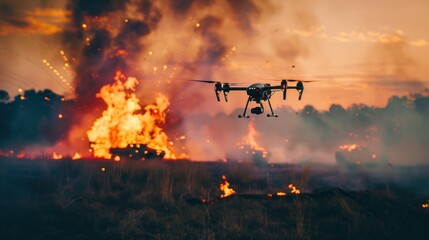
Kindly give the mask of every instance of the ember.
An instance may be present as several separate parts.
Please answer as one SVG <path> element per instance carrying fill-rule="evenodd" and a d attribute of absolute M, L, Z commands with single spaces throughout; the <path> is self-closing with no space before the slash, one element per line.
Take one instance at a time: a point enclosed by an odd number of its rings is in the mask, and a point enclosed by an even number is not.
<path fill-rule="evenodd" d="M 381 154 L 375 152 L 374 146 L 377 144 L 373 143 L 371 145 L 367 144 L 360 144 L 354 143 L 352 144 L 345 144 L 339 146 L 339 150 L 335 152 L 335 157 L 338 164 L 348 167 L 353 167 L 359 165 L 363 167 L 373 167 L 387 162 L 386 157 Z"/>
<path fill-rule="evenodd" d="M 290 184 L 289 183 L 288 187 L 291 191 L 292 195 L 293 194 L 299 195 L 300 194 L 300 190 L 296 188 L 298 187 L 294 186 L 296 185 Z"/>
<path fill-rule="evenodd" d="M 339 149 L 348 151 L 349 152 L 350 152 L 356 149 L 357 148 L 357 144 L 349 144 L 351 145 L 346 144 L 344 145 L 339 146 Z"/>

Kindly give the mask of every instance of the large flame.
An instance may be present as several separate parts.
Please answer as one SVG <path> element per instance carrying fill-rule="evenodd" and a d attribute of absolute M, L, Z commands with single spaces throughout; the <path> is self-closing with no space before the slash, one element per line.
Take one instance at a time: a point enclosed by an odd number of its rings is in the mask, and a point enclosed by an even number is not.
<path fill-rule="evenodd" d="M 138 79 L 131 77 L 126 78 L 121 72 L 116 72 L 115 81 L 113 84 L 103 86 L 97 96 L 103 99 L 107 105 L 107 109 L 102 114 L 102 116 L 95 121 L 92 127 L 87 133 L 91 148 L 95 157 L 108 158 L 110 159 L 113 155 L 108 151 L 112 148 L 125 148 L 129 145 L 134 144 L 144 144 L 148 147 L 156 150 L 165 152 L 165 157 L 169 159 L 176 159 L 173 147 L 169 144 L 168 137 L 160 126 L 165 123 L 166 115 L 166 111 L 169 105 L 169 101 L 165 95 L 159 93 L 155 100 L 155 104 L 150 104 L 144 107 L 145 112 L 143 114 L 138 112 L 142 109 L 135 94 L 135 87 L 138 83 Z"/>

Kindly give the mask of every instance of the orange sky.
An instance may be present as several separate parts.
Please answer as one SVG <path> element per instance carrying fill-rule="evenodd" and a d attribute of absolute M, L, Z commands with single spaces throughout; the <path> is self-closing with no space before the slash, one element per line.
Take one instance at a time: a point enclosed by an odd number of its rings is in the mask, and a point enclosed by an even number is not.
<path fill-rule="evenodd" d="M 424 0 L 398 1 L 357 1 L 329 0 L 325 1 L 309 0 L 300 1 L 278 0 L 260 7 L 262 13 L 251 21 L 253 31 L 248 34 L 237 33 L 237 24 L 226 15 L 219 32 L 230 48 L 223 61 L 223 65 L 216 68 L 212 76 L 214 80 L 243 82 L 248 83 L 264 81 L 271 78 L 293 78 L 316 79 L 321 81 L 306 85 L 303 101 L 298 102 L 296 93 L 291 91 L 286 102 L 280 100 L 280 96 L 275 95 L 273 101 L 275 106 L 288 105 L 298 109 L 309 104 L 321 109 L 327 109 L 331 103 L 339 103 L 345 106 L 355 103 L 383 106 L 391 95 L 402 95 L 418 91 L 429 86 L 429 29 L 426 24 L 429 20 L 429 2 Z M 40 89 L 49 88 L 61 94 L 72 96 L 72 84 L 74 75 L 72 68 L 65 66 L 64 56 L 69 56 L 67 52 L 61 53 L 62 48 L 59 34 L 69 19 L 69 12 L 63 9 L 64 1 L 33 1 L 25 0 L 17 4 L 12 1 L 2 1 L 10 4 L 16 13 L 13 18 L 0 17 L 0 89 L 8 90 L 11 96 L 17 94 L 19 88 L 27 89 L 32 88 Z M 181 62 L 187 62 L 194 57 L 201 42 L 194 34 L 196 25 L 203 14 L 221 15 L 224 10 L 220 1 L 219 5 L 190 15 L 183 22 L 177 23 L 166 11 L 157 29 L 146 40 L 147 49 L 141 53 L 141 70 L 147 78 L 158 80 L 157 91 L 162 91 L 170 74 L 180 75 Z M 230 111 L 245 104 L 245 97 L 242 93 L 232 94 L 228 104 L 222 103 L 217 105 L 214 111 Z M 185 84 L 186 88 L 208 94 L 215 101 L 211 86 Z M 22 20 L 29 24 L 14 24 Z M 158 3 L 161 10 L 165 7 L 162 3 Z"/>

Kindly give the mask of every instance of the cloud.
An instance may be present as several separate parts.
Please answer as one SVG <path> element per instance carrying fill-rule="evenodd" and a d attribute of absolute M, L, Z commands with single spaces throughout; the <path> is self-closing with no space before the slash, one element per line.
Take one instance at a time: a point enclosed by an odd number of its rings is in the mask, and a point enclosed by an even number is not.
<path fill-rule="evenodd" d="M 66 10 L 58 8 L 46 8 L 24 9 L 11 5 L 13 4 L 2 3 L 0 6 L 1 10 L 0 11 L 0 35 L 29 35 L 34 34 L 49 35 L 57 33 L 62 31 L 62 25 L 69 20 L 70 12 Z"/>
<path fill-rule="evenodd" d="M 361 82 L 368 84 L 368 85 L 386 87 L 384 88 L 394 91 L 407 91 L 409 92 L 423 89 L 428 86 L 429 86 L 429 82 L 427 82 L 416 80 L 402 80 L 382 79 L 378 79 L 374 81 Z"/>
<path fill-rule="evenodd" d="M 420 47 L 425 47 L 429 45 L 429 41 L 423 39 L 419 39 L 419 40 L 410 41 L 410 43 L 409 41 L 410 45 Z"/>
<path fill-rule="evenodd" d="M 429 41 L 424 39 L 413 40 L 407 41 L 405 34 L 403 30 L 398 29 L 394 31 L 387 32 L 369 31 L 343 31 L 336 33 L 328 33 L 324 27 L 314 27 L 303 29 L 286 29 L 285 31 L 286 33 L 296 35 L 302 37 L 314 37 L 318 38 L 329 39 L 333 41 L 344 43 L 355 42 L 375 43 L 384 44 L 397 44 L 405 42 L 412 46 L 420 47 L 424 47 L 429 46 Z"/>

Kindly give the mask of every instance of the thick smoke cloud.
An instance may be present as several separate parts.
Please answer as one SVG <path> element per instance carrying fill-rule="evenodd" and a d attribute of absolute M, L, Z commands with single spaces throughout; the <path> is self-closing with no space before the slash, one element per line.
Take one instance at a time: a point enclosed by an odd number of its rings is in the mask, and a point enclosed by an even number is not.
<path fill-rule="evenodd" d="M 121 71 L 133 76 L 139 76 L 132 63 L 136 61 L 143 48 L 141 39 L 149 34 L 154 29 L 161 18 L 160 12 L 156 9 L 150 1 L 118 1 L 114 0 L 104 1 L 81 0 L 77 1 L 69 1 L 68 8 L 72 13 L 72 24 L 69 31 L 65 32 L 64 37 L 65 44 L 70 50 L 76 54 L 77 63 L 75 68 L 76 78 L 75 76 L 76 93 L 79 102 L 84 103 L 89 106 L 93 105 L 96 94 L 102 86 L 111 82 L 116 71 Z M 140 13 L 137 17 L 127 16 L 127 9 L 133 7 Z"/>

